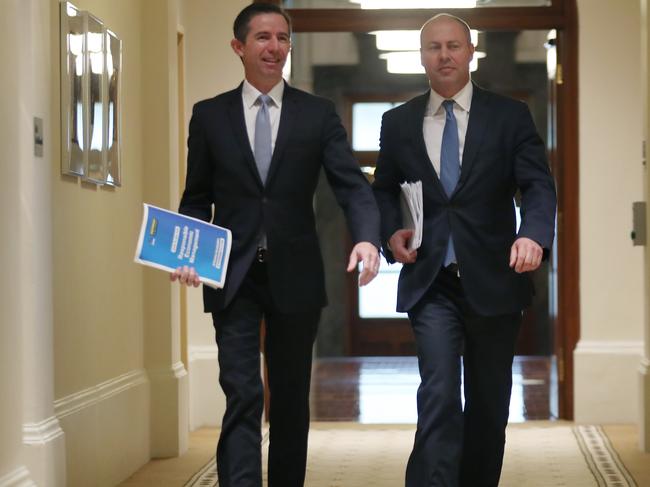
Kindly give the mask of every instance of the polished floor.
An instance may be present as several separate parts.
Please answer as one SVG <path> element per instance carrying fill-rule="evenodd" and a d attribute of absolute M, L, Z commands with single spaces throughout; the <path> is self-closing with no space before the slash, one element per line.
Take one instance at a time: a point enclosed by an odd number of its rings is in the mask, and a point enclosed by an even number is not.
<path fill-rule="evenodd" d="M 416 392 L 420 381 L 416 357 L 350 357 L 346 358 L 322 358 L 315 361 L 312 382 L 311 421 L 353 421 L 366 424 L 377 423 L 415 423 L 417 419 L 416 402 Z M 546 420 L 555 418 L 551 412 L 551 384 L 553 376 L 550 357 L 533 357 L 517 356 L 513 365 L 513 384 L 510 414 L 510 422 L 520 422 L 537 419 Z"/>

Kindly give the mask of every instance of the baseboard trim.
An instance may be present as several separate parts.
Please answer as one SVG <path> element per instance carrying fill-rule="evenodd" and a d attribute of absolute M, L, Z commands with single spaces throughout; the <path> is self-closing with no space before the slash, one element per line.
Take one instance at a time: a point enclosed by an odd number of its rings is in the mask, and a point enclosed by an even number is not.
<path fill-rule="evenodd" d="M 643 355 L 644 345 L 643 341 L 613 341 L 607 340 L 603 341 L 587 340 L 580 340 L 577 345 L 574 353 L 579 354 L 605 354 L 628 355 L 639 355 L 640 357 Z"/>
<path fill-rule="evenodd" d="M 574 418 L 577 423 L 633 423 L 638 421 L 640 391 L 637 371 L 643 358 L 644 346 L 643 341 L 581 340 L 574 351 Z"/>
<path fill-rule="evenodd" d="M 170 379 L 181 379 L 187 375 L 187 371 L 182 361 L 178 361 L 169 367 L 165 367 L 152 369 L 148 369 L 148 375 L 151 382 L 159 382 L 164 381 Z"/>
<path fill-rule="evenodd" d="M 202 427 L 209 427 L 219 426 L 224 413 L 226 401 L 223 393 L 218 384 L 219 375 L 218 354 L 218 348 L 216 344 L 200 346 L 191 346 L 188 351 L 190 375 L 189 381 L 190 401 L 190 430 L 195 430 Z M 211 387 L 205 387 L 207 383 Z"/>
<path fill-rule="evenodd" d="M 26 467 L 22 466 L 4 476 L 0 478 L 0 487 L 33 487 L 37 485 L 31 480 L 29 471 Z"/>
<path fill-rule="evenodd" d="M 57 416 L 53 416 L 37 423 L 27 423 L 23 424 L 23 443 L 30 445 L 42 445 L 55 440 L 59 437 L 64 435 L 64 433 L 60 426 Z"/>
<path fill-rule="evenodd" d="M 70 395 L 61 398 L 54 401 L 54 408 L 56 417 L 60 419 L 83 409 L 93 406 L 110 397 L 148 382 L 147 372 L 143 369 L 135 369 L 112 379 Z"/>
<path fill-rule="evenodd" d="M 206 346 L 191 346 L 189 349 L 189 361 L 192 362 L 199 360 L 218 360 L 218 347 L 215 345 L 208 345 Z"/>
<path fill-rule="evenodd" d="M 639 368 L 639 373 L 644 376 L 650 375 L 650 359 L 646 357 L 643 357 L 640 363 Z"/>

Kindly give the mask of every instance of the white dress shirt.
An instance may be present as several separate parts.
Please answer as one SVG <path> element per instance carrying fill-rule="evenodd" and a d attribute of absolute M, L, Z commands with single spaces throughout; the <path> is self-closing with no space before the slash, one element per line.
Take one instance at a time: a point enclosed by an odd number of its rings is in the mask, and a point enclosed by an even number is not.
<path fill-rule="evenodd" d="M 257 100 L 262 93 L 246 80 L 244 80 L 242 90 L 242 96 L 246 128 L 251 149 L 254 150 L 255 127 L 256 118 L 260 106 Z M 282 80 L 272 88 L 268 93 L 272 101 L 268 106 L 270 120 L 272 133 L 272 150 L 274 149 L 278 131 L 284 88 L 284 80 Z"/>
<path fill-rule="evenodd" d="M 428 104 L 426 108 L 423 124 L 423 133 L 428 155 L 438 176 L 440 176 L 440 159 L 442 138 L 446 117 L 446 112 L 442 104 L 446 99 L 431 89 Z M 459 142 L 459 159 L 462 165 L 462 159 L 466 133 L 468 125 L 470 109 L 473 92 L 473 87 L 471 80 L 456 94 L 451 98 L 455 101 L 453 110 L 457 123 Z"/>

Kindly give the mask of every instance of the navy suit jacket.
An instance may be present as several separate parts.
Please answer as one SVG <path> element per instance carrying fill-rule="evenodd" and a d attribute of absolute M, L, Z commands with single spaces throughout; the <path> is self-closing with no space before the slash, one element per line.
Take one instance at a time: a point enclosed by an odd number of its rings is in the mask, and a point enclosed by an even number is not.
<path fill-rule="evenodd" d="M 240 286 L 253 261 L 262 229 L 267 237 L 268 270 L 272 295 L 276 306 L 283 312 L 309 311 L 324 306 L 326 302 L 323 266 L 313 209 L 313 197 L 322 167 L 339 204 L 343 207 L 353 242 L 368 241 L 379 247 L 379 214 L 370 186 L 353 156 L 343 127 L 332 102 L 285 85 L 278 133 L 266 184 L 261 181 L 246 132 L 241 87 L 195 104 L 189 128 L 186 187 L 179 208 L 179 212 L 228 228 L 232 231 L 233 242 L 225 288 L 217 290 L 204 286 L 204 307 L 207 312 L 217 311 L 227 306 Z"/>
<path fill-rule="evenodd" d="M 509 267 L 510 248 L 516 237 L 527 237 L 542 245 L 546 256 L 554 238 L 556 198 L 555 187 L 549 169 L 544 145 L 537 132 L 526 104 L 484 90 L 474 85 L 459 182 L 451 197 L 447 196 L 427 153 L 423 135 L 423 120 L 429 97 L 429 92 L 385 113 L 382 120 L 381 145 L 373 186 L 382 217 L 383 252 L 390 263 L 395 260 L 385 245 L 395 231 L 402 227 L 399 199 L 399 182 L 422 180 L 424 207 L 423 240 L 415 263 L 404 265 L 399 278 L 397 307 L 398 311 L 408 311 L 419 301 L 434 281 L 443 263 L 448 237 L 452 234 L 463 289 L 469 303 L 478 314 L 489 316 L 519 311 L 529 305 L 533 291 L 528 274 L 518 274 Z M 517 234 L 513 198 L 517 189 L 521 192 L 521 226 Z"/>

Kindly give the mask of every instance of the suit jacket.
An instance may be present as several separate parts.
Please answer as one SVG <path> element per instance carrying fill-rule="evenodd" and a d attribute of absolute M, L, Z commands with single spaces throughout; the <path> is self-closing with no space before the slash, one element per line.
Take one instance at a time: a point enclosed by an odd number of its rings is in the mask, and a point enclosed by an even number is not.
<path fill-rule="evenodd" d="M 266 183 L 261 181 L 246 130 L 240 86 L 236 89 L 197 103 L 194 107 L 189 129 L 186 187 L 179 208 L 180 212 L 230 229 L 234 237 L 224 289 L 217 290 L 204 286 L 204 307 L 206 312 L 217 311 L 228 305 L 237 291 L 253 261 L 262 230 L 266 235 L 270 289 L 275 303 L 282 312 L 295 312 L 316 309 L 326 304 L 323 266 L 313 211 L 313 197 L 322 167 L 339 203 L 344 209 L 353 242 L 368 241 L 379 247 L 379 216 L 371 188 L 352 155 L 345 132 L 332 102 L 285 85 L 277 137 Z"/>
<path fill-rule="evenodd" d="M 452 235 L 463 289 L 470 305 L 481 315 L 496 315 L 520 311 L 530 303 L 533 290 L 528 274 L 518 274 L 509 267 L 510 248 L 516 237 L 527 237 L 542 245 L 547 256 L 554 236 L 556 197 L 554 183 L 549 171 L 544 144 L 537 133 L 530 112 L 525 104 L 484 90 L 474 85 L 459 182 L 454 192 L 448 198 L 428 156 L 423 135 L 423 119 L 429 96 L 429 92 L 385 113 L 382 120 L 381 147 L 373 187 L 382 217 L 382 237 L 384 244 L 402 225 L 399 202 L 400 182 L 422 180 L 424 213 L 423 240 L 415 263 L 404 265 L 399 278 L 397 310 L 408 311 L 419 301 L 433 282 L 443 263 L 448 237 Z M 521 226 L 517 234 L 513 198 L 517 189 L 521 192 Z M 385 244 L 384 253 L 389 263 L 395 260 Z"/>

